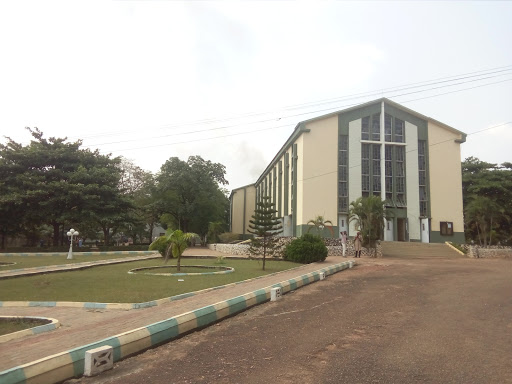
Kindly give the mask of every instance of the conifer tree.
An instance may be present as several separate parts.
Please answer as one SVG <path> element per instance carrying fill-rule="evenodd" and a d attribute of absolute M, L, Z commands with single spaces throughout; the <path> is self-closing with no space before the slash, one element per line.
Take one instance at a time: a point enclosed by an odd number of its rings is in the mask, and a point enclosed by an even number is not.
<path fill-rule="evenodd" d="M 277 235 L 282 232 L 282 226 L 280 221 L 276 216 L 277 211 L 275 208 L 275 204 L 270 201 L 270 197 L 264 196 L 260 202 L 257 202 L 255 212 L 250 221 L 249 228 L 250 228 L 249 232 L 255 235 L 251 242 L 250 250 L 251 254 L 263 255 L 263 270 L 265 270 L 266 255 L 273 256 L 277 249 Z"/>

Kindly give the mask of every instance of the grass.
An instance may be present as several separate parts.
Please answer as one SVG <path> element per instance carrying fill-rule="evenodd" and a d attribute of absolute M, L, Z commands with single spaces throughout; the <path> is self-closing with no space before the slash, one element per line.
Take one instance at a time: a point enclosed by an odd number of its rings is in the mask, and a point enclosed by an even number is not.
<path fill-rule="evenodd" d="M 106 255 L 98 255 L 86 256 L 73 253 L 73 259 L 69 260 L 67 259 L 67 255 L 59 256 L 0 256 L 0 271 L 15 269 L 19 269 L 36 267 L 54 265 L 71 264 L 91 261 L 108 260 L 113 259 L 134 257 L 135 255 L 118 254 Z M 17 263 L 13 265 L 4 265 L 1 263 L 13 263 Z"/>
<path fill-rule="evenodd" d="M 42 320 L 33 319 L 29 320 L 19 319 L 0 319 L 0 336 L 3 335 L 31 328 L 48 323 L 48 321 Z"/>
<path fill-rule="evenodd" d="M 140 274 L 128 274 L 129 270 L 134 268 L 164 265 L 161 259 L 150 260 L 126 263 L 109 266 L 101 266 L 77 271 L 46 274 L 34 276 L 0 280 L 0 301 L 69 301 L 88 302 L 133 303 L 144 302 L 236 282 L 297 267 L 302 264 L 274 260 L 266 261 L 266 271 L 262 271 L 261 261 L 255 260 L 225 260 L 221 265 L 235 268 L 234 273 L 215 275 L 193 276 L 152 276 Z M 215 259 L 182 259 L 182 265 L 218 265 Z M 176 260 L 171 260 L 168 265 L 173 265 Z"/>

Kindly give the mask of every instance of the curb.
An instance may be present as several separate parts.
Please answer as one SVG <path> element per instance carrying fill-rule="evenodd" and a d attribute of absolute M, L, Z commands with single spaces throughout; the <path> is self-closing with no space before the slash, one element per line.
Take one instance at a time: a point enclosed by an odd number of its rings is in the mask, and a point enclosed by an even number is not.
<path fill-rule="evenodd" d="M 107 345 L 113 347 L 114 362 L 177 338 L 239 313 L 251 307 L 270 300 L 270 290 L 275 287 L 281 287 L 284 294 L 316 281 L 320 281 L 320 273 L 324 272 L 327 276 L 351 267 L 357 263 L 351 260 L 328 267 L 260 289 L 192 311 L 155 323 L 80 347 L 0 372 L 0 381 L 4 384 L 14 384 L 30 382 L 45 383 L 56 383 L 75 377 L 83 375 L 85 360 L 85 351 Z"/>
<path fill-rule="evenodd" d="M 110 251 L 88 252 L 90 251 L 82 252 L 76 252 L 76 251 L 72 254 L 76 255 L 91 256 L 102 256 L 115 254 L 130 255 L 138 256 L 143 255 L 150 255 L 158 252 L 156 251 Z M 46 256 L 67 256 L 69 252 L 56 252 L 52 253 L 46 252 L 39 252 L 29 253 L 24 252 L 20 253 L 0 253 L 0 257 L 4 256 L 9 257 L 14 257 L 18 256 L 22 257 L 33 256 L 41 257 Z"/>
<path fill-rule="evenodd" d="M 148 254 L 137 255 L 131 258 L 121 258 L 106 260 L 101 260 L 86 262 L 74 263 L 51 265 L 36 267 L 16 269 L 4 270 L 0 271 L 0 279 L 6 279 L 19 277 L 32 276 L 40 274 L 55 273 L 86 269 L 101 266 L 148 260 L 161 257 L 153 252 Z"/>
<path fill-rule="evenodd" d="M 9 341 L 20 338 L 53 330 L 61 326 L 58 320 L 52 318 L 29 316 L 0 316 L 0 319 L 17 319 L 24 320 L 22 319 L 41 320 L 50 320 L 50 323 L 26 329 L 20 331 L 7 334 L 0 336 L 0 343 L 8 342 Z"/>
<path fill-rule="evenodd" d="M 165 298 L 156 299 L 151 301 L 139 303 L 111 303 L 89 302 L 52 301 L 0 301 L 0 307 L 67 307 L 93 309 L 110 309 L 127 310 L 148 308 L 161 305 L 169 302 L 181 300 L 193 296 L 211 291 L 233 286 L 243 283 L 279 274 L 287 271 L 282 271 L 269 274 L 219 286 L 212 287 L 193 292 L 189 292 Z M 294 268 L 298 270 L 306 266 L 304 265 Z"/>
<path fill-rule="evenodd" d="M 467 255 L 463 252 L 458 249 L 448 242 L 445 242 L 445 243 L 447 246 L 455 251 L 460 254 L 467 257 L 469 255 Z"/>

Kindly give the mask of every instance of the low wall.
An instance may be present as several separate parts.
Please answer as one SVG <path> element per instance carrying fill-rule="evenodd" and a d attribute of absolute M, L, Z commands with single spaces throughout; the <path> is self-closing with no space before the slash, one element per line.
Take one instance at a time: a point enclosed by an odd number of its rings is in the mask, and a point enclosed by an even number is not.
<path fill-rule="evenodd" d="M 208 248 L 228 255 L 245 256 L 250 256 L 249 248 L 250 248 L 249 244 L 225 244 L 219 243 L 217 244 L 208 244 Z M 324 241 L 328 250 L 328 256 L 342 256 L 342 250 L 341 239 L 324 238 Z M 289 237 L 279 237 L 279 245 L 281 248 L 281 252 L 283 252 L 285 247 L 295 238 Z M 347 243 L 346 257 L 353 257 L 355 254 L 353 241 L 349 240 Z M 382 257 L 382 250 L 380 242 L 377 247 L 377 253 L 376 257 Z M 368 248 L 362 248 L 362 256 L 371 256 Z"/>
<path fill-rule="evenodd" d="M 512 258 L 512 247 L 495 246 L 485 247 L 470 245 L 468 248 L 468 253 L 469 257 L 478 258 Z"/>

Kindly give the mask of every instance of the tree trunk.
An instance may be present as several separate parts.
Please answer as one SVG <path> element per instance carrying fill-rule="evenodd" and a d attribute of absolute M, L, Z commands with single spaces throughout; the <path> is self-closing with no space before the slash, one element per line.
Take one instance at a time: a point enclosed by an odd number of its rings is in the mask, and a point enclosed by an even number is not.
<path fill-rule="evenodd" d="M 6 236 L 5 232 L 2 232 L 1 247 L 1 249 L 5 249 L 5 240 Z"/>
<path fill-rule="evenodd" d="M 153 234 L 154 226 L 154 222 L 151 222 L 149 225 L 149 243 L 152 243 L 153 241 Z"/>
<path fill-rule="evenodd" d="M 109 244 L 109 227 L 106 227 L 102 226 L 102 228 L 104 236 L 104 242 L 105 246 L 108 246 Z"/>
<path fill-rule="evenodd" d="M 60 224 L 55 222 L 52 222 L 53 230 L 53 246 L 57 246 L 59 245 L 60 229 Z"/>
<path fill-rule="evenodd" d="M 177 259 L 177 272 L 180 272 L 181 264 L 181 256 L 179 255 Z"/>

